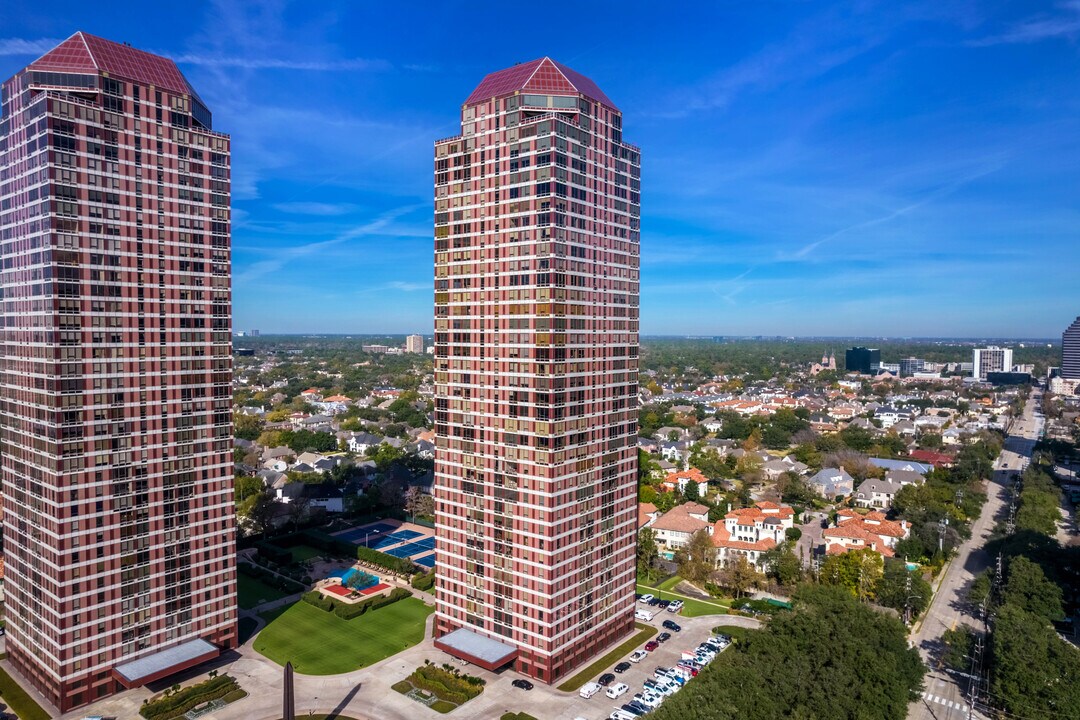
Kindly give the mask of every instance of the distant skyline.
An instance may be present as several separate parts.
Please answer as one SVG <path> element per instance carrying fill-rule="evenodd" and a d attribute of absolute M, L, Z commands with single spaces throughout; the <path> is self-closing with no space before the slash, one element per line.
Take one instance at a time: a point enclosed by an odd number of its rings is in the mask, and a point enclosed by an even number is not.
<path fill-rule="evenodd" d="M 760 2 L 693 6 L 693 13 L 658 10 L 650 3 L 577 3 L 573 33 L 520 26 L 511 44 L 502 40 L 511 9 L 499 3 L 198 3 L 181 6 L 8 1 L 0 34 L 0 75 L 5 79 L 78 29 L 173 57 L 213 109 L 215 127 L 233 136 L 235 326 L 271 333 L 431 333 L 433 141 L 459 132 L 457 108 L 487 73 L 547 54 L 595 80 L 624 112 L 626 136 L 643 148 L 642 334 L 1058 338 L 1080 311 L 1080 91 L 1080 1 L 852 3 Z"/>

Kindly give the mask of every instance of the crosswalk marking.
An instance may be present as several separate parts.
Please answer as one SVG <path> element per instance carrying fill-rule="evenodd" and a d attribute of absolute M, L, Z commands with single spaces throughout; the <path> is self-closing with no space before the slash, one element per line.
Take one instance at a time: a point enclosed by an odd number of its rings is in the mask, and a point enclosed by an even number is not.
<path fill-rule="evenodd" d="M 963 704 L 940 697 L 926 692 L 922 692 L 921 697 L 928 702 L 939 704 L 952 709 L 958 710 L 964 713 L 968 712 L 968 706 Z"/>

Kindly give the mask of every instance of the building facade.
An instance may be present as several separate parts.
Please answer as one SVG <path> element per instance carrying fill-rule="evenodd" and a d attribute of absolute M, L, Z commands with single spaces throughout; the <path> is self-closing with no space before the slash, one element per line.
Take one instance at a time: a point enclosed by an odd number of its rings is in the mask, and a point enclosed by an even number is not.
<path fill-rule="evenodd" d="M 549 684 L 632 631 L 635 569 L 640 182 L 640 150 L 622 141 L 622 113 L 590 79 L 546 57 L 488 75 L 461 106 L 461 134 L 435 143 L 435 296 L 437 609 L 434 633 L 453 652 L 448 635 L 498 640 L 511 650 L 494 660 Z"/>
<path fill-rule="evenodd" d="M 424 353 L 424 339 L 422 335 L 414 334 L 406 337 L 405 348 L 405 352 L 413 354 L 420 354 Z"/>
<path fill-rule="evenodd" d="M 4 83 L 0 127 L 0 238 L 3 339 L 0 373 L 0 419 L 7 651 L 14 666 L 62 712 L 208 659 L 236 643 L 233 489 L 232 485 L 229 137 L 211 129 L 211 114 L 171 60 L 78 32 Z"/>
<path fill-rule="evenodd" d="M 1062 362 L 1060 376 L 1067 380 L 1080 380 L 1080 316 L 1064 331 L 1062 338 Z"/>
<path fill-rule="evenodd" d="M 1012 357 L 1013 352 L 1011 348 L 1002 348 L 995 346 L 990 346 L 986 348 L 976 348 L 973 352 L 973 362 L 972 377 L 985 382 L 989 373 L 1011 372 L 1013 366 Z"/>
<path fill-rule="evenodd" d="M 863 374 L 872 374 L 876 372 L 881 360 L 879 349 L 860 347 L 854 347 L 845 351 L 845 364 L 847 372 L 855 372 Z"/>

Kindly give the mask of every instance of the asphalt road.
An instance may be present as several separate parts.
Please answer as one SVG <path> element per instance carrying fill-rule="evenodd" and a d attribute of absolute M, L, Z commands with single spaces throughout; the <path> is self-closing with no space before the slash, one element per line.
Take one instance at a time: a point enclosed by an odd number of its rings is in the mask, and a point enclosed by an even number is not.
<path fill-rule="evenodd" d="M 1029 459 L 1042 426 L 1042 419 L 1034 416 L 1042 394 L 1033 393 L 1026 406 L 1024 415 L 1015 422 L 1001 454 L 995 462 L 995 471 L 987 487 L 988 499 L 979 518 L 973 525 L 971 539 L 962 544 L 957 554 L 945 570 L 928 611 L 921 624 L 911 636 L 911 642 L 917 648 L 930 669 L 925 680 L 926 689 L 922 698 L 910 705 L 908 720 L 957 720 L 970 717 L 983 718 L 980 713 L 970 711 L 969 679 L 939 668 L 942 633 L 962 623 L 981 630 L 982 624 L 977 608 L 970 606 L 964 598 L 974 577 L 990 566 L 993 560 L 983 549 L 992 528 L 1007 514 L 1012 474 L 1020 471 Z"/>

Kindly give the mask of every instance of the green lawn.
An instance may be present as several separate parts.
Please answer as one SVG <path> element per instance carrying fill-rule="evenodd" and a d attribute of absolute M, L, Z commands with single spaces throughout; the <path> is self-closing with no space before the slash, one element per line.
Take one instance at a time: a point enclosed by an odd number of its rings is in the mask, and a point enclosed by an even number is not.
<path fill-rule="evenodd" d="M 628 639 L 585 668 L 558 687 L 558 691 L 573 692 L 578 690 L 584 685 L 595 677 L 646 642 L 652 636 L 657 633 L 657 628 L 641 623 L 635 623 L 638 631 Z"/>
<path fill-rule="evenodd" d="M 250 609 L 261 603 L 279 599 L 285 596 L 289 593 L 274 588 L 251 576 L 237 572 L 238 603 L 241 608 Z"/>
<path fill-rule="evenodd" d="M 726 625 L 720 625 L 713 628 L 713 633 L 722 633 L 730 636 L 737 642 L 743 642 L 749 633 L 757 631 L 740 626 Z"/>
<path fill-rule="evenodd" d="M 306 561 L 316 557 L 323 557 L 327 554 L 320 549 L 307 545 L 297 545 L 289 548 L 294 562 L 298 563 Z"/>
<path fill-rule="evenodd" d="M 254 643 L 254 650 L 282 665 L 291 660 L 297 672 L 310 675 L 340 674 L 370 665 L 418 643 L 424 638 L 426 617 L 434 610 L 416 598 L 408 598 L 347 621 L 302 601 L 295 603 L 260 632 Z"/>
<path fill-rule="evenodd" d="M 683 609 L 679 614 L 686 617 L 697 617 L 707 615 L 720 615 L 729 613 L 730 600 L 715 599 L 708 601 L 691 598 L 681 594 L 673 592 L 668 589 L 655 588 L 638 584 L 635 592 L 641 594 L 652 594 L 664 600 L 679 599 L 684 603 Z M 660 584 L 672 587 L 681 581 L 677 576 Z"/>
<path fill-rule="evenodd" d="M 4 670 L 0 667 L 0 695 L 4 704 L 8 706 L 7 709 L 15 713 L 23 720 L 49 720 L 50 715 L 36 703 L 34 699 Z"/>

